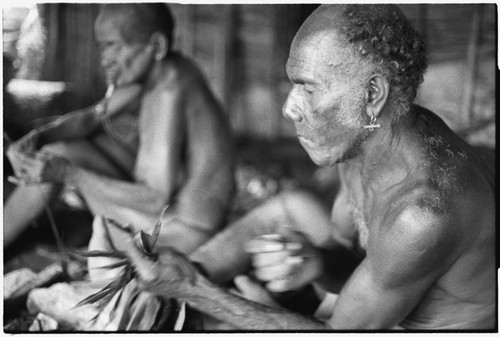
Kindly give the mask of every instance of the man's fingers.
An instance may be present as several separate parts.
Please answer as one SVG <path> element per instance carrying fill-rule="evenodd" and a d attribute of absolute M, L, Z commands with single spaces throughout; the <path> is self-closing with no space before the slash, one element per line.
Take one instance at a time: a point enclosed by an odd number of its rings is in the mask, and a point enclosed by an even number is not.
<path fill-rule="evenodd" d="M 302 244 L 298 242 L 290 242 L 280 241 L 268 240 L 264 238 L 257 238 L 249 241 L 245 246 L 245 251 L 252 254 L 261 253 L 268 253 L 281 251 L 285 250 L 294 251 L 300 250 L 302 248 Z"/>
<path fill-rule="evenodd" d="M 39 184 L 41 182 L 29 177 L 24 176 L 26 177 L 9 176 L 7 179 L 9 182 L 18 186 L 23 186 Z"/>
<path fill-rule="evenodd" d="M 265 294 L 267 295 L 266 291 L 261 285 L 256 282 L 252 280 L 246 275 L 238 275 L 233 279 L 234 285 L 235 283 L 236 288 L 243 297 L 250 299 L 257 300 L 256 297 L 260 297 Z"/>
<path fill-rule="evenodd" d="M 288 277 L 294 272 L 294 266 L 285 263 L 281 263 L 283 264 L 279 264 L 255 269 L 255 275 L 259 280 L 266 281 L 271 281 L 277 279 Z"/>
<path fill-rule="evenodd" d="M 294 288 L 293 283 L 293 279 L 291 278 L 281 278 L 283 279 L 279 279 L 271 281 L 266 284 L 266 287 L 269 291 L 274 292 L 283 292 L 291 290 L 295 289 Z"/>
<path fill-rule="evenodd" d="M 236 287 L 242 296 L 248 299 L 265 305 L 272 306 L 279 306 L 273 299 L 270 295 L 265 288 L 264 288 L 258 283 L 254 281 L 249 277 L 245 275 L 238 275 L 233 280 Z"/>
<path fill-rule="evenodd" d="M 246 294 L 251 293 L 255 291 L 262 290 L 262 287 L 255 282 L 251 280 L 248 276 L 244 275 L 239 275 L 235 277 L 233 281 L 235 285 L 239 292 L 243 293 L 241 294 Z"/>
<path fill-rule="evenodd" d="M 285 250 L 281 250 L 281 251 L 266 253 L 256 253 L 252 255 L 252 263 L 255 268 L 265 267 L 267 266 L 284 263 L 283 262 L 289 257 L 289 252 Z"/>
<path fill-rule="evenodd" d="M 249 241 L 245 246 L 245 250 L 246 252 L 251 254 L 264 253 L 268 253 L 281 251 L 285 249 L 285 245 L 281 242 L 261 240 L 262 239 L 256 239 Z"/>

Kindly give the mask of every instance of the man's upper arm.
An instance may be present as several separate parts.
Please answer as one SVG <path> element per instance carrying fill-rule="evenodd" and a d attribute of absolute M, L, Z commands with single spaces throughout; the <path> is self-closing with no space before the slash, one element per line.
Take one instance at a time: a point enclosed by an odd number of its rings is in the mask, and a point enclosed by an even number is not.
<path fill-rule="evenodd" d="M 455 241 L 456 237 L 446 219 L 417 207 L 402 211 L 393 223 L 383 224 L 381 230 L 377 233 L 372 233 L 368 245 L 366 258 L 355 271 L 342 290 L 329 323 L 336 329 L 387 329 L 401 323 L 420 301 L 429 288 L 453 262 L 457 252 Z"/>
<path fill-rule="evenodd" d="M 221 109 L 209 91 L 198 83 L 194 85 L 198 89 L 193 93 L 194 97 L 187 113 L 186 125 L 188 173 L 188 179 L 178 195 L 178 215 L 198 228 L 212 233 L 221 223 L 233 186 L 233 143 L 231 137 L 229 124 Z"/>
<path fill-rule="evenodd" d="M 165 198 L 170 197 L 175 187 L 178 174 L 181 149 L 185 131 L 184 120 L 185 109 L 183 96 L 181 90 L 176 88 L 168 88 L 172 90 L 159 90 L 149 95 L 143 101 L 141 112 L 140 132 L 141 142 L 136 161 L 135 174 L 137 180 L 145 183 L 153 189 L 165 194 Z"/>

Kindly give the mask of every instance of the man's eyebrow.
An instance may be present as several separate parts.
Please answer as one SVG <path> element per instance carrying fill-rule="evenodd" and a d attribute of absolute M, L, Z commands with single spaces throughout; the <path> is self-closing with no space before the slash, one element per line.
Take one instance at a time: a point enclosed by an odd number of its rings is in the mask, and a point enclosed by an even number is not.
<path fill-rule="evenodd" d="M 307 72 L 296 72 L 298 71 L 292 72 L 292 73 L 288 71 L 289 67 L 291 66 L 289 62 L 287 62 L 286 66 L 288 78 L 292 82 L 300 84 L 305 84 L 318 85 L 320 82 L 316 78 L 309 76 L 308 76 Z M 297 61 L 294 65 L 295 69 L 303 69 L 299 64 Z"/>
<path fill-rule="evenodd" d="M 288 76 L 291 82 L 299 84 L 303 84 L 318 85 L 321 83 L 316 79 L 312 77 L 308 76 L 304 74 L 294 74 L 290 75 L 290 73 Z"/>

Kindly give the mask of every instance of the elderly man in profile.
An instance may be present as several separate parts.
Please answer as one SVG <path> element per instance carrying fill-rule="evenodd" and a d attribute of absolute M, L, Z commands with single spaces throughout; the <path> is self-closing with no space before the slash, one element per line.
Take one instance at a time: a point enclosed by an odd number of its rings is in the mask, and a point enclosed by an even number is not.
<path fill-rule="evenodd" d="M 222 109 L 196 65 L 173 48 L 174 20 L 167 5 L 163 3 L 104 4 L 95 23 L 95 34 L 101 50 L 101 62 L 111 87 L 104 100 L 95 106 L 66 114 L 52 123 L 34 130 L 10 147 L 8 153 L 20 185 L 7 202 L 4 212 L 5 244 L 10 244 L 28 224 L 51 202 L 56 200 L 65 186 L 73 187 L 79 192 L 95 217 L 89 249 L 100 250 L 124 249 L 121 231 L 110 223 L 116 223 L 150 233 L 165 206 L 170 205 L 167 214 L 164 218 L 158 244 L 175 248 L 185 253 L 190 253 L 211 237 L 222 225 L 233 188 L 233 153 L 229 123 Z M 99 268 L 113 263 L 109 258 L 89 258 L 89 272 L 92 279 L 102 279 L 116 275 L 118 271 Z"/>
<path fill-rule="evenodd" d="M 408 329 L 494 329 L 496 325 L 495 210 L 494 183 L 491 168 L 435 114 L 413 103 L 427 64 L 425 44 L 395 5 L 321 5 L 304 23 L 293 40 L 286 70 L 293 85 L 282 113 L 294 122 L 300 142 L 315 163 L 322 166 L 337 166 L 341 185 L 330 213 L 311 197 L 302 193 L 292 193 L 280 196 L 261 206 L 229 227 L 187 258 L 174 250 L 165 251 L 155 260 L 142 254 L 130 240 L 129 256 L 134 263 L 143 287 L 161 296 L 175 297 L 236 329 L 249 330 L 391 329 L 397 327 Z M 304 315 L 279 307 L 276 302 L 277 295 L 298 290 L 312 283 L 321 303 L 314 314 Z M 252 278 L 234 278 L 240 296 L 213 283 L 224 283 L 253 267 Z M 349 270 L 340 269 L 340 265 L 353 267 Z"/>

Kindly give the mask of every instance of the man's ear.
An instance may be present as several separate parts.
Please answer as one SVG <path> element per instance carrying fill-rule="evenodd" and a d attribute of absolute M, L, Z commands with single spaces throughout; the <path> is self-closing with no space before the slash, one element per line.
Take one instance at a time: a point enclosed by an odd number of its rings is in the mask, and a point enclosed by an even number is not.
<path fill-rule="evenodd" d="M 154 54 L 155 60 L 159 61 L 164 59 L 168 53 L 169 49 L 169 40 L 165 34 L 159 32 L 155 32 L 151 35 L 150 42 L 153 47 Z"/>
<path fill-rule="evenodd" d="M 388 82 L 385 77 L 379 74 L 376 74 L 371 76 L 366 86 L 365 91 L 365 95 L 366 111 L 369 118 L 373 116 L 378 118 L 380 113 L 384 107 L 387 101 L 389 94 L 390 87 Z"/>

